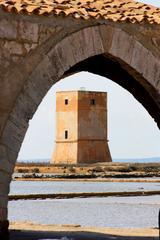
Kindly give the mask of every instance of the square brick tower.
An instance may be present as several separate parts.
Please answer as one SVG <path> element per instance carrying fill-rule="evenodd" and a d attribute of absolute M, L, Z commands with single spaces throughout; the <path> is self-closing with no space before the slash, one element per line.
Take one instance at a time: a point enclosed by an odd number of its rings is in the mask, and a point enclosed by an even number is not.
<path fill-rule="evenodd" d="M 107 134 L 107 92 L 77 91 L 65 91 L 61 92 L 56 92 L 56 141 L 55 148 L 51 162 L 57 164 L 74 164 L 83 163 L 87 164 L 99 162 L 112 162 L 111 157 L 108 145 Z"/>

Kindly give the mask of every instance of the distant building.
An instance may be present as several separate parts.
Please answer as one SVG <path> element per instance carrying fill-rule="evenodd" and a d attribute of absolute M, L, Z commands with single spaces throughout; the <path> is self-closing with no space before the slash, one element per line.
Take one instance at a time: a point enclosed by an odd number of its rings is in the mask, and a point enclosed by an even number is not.
<path fill-rule="evenodd" d="M 88 163 L 107 162 L 112 162 L 111 157 L 108 145 L 107 134 L 107 93 L 103 92 L 98 92 L 84 91 L 65 91 L 56 93 L 56 141 L 55 148 L 51 162 L 57 164 L 74 164 L 83 163 L 90 164 Z"/>

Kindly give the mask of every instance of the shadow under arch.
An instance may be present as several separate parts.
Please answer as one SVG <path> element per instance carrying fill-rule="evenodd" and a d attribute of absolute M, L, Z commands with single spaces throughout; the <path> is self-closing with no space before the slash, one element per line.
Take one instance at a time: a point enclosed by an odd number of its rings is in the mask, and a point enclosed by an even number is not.
<path fill-rule="evenodd" d="M 10 111 L 1 137 L 0 142 L 3 147 L 3 158 L 1 162 L 2 168 L 0 175 L 4 180 L 5 190 L 0 198 L 6 199 L 3 203 L 2 220 L 0 217 L 0 221 L 6 221 L 7 217 L 7 197 L 12 174 L 17 157 L 19 151 L 28 127 L 29 120 L 34 114 L 41 101 L 47 92 L 55 82 L 70 74 L 72 74 L 77 71 L 85 70 L 111 79 L 119 84 L 133 94 L 139 102 L 141 102 L 146 109 L 155 120 L 160 129 L 160 89 L 158 76 L 155 74 L 153 80 L 148 71 L 148 65 L 144 66 L 140 61 L 143 57 L 148 64 L 149 50 L 148 50 L 130 34 L 129 34 L 115 27 L 101 26 L 94 26 L 82 29 L 65 37 L 52 46 L 52 41 L 48 43 L 48 49 L 42 47 L 43 57 L 40 62 L 38 58 L 37 66 L 33 66 L 32 72 L 28 73 L 27 71 L 29 63 L 33 56 L 31 54 L 23 63 L 26 67 L 23 74 L 26 79 L 23 84 L 20 92 L 15 97 L 11 111 Z M 151 53 L 152 57 L 152 61 L 155 61 L 155 65 L 160 68 L 160 61 Z M 124 41 L 129 42 L 129 46 L 124 44 Z M 140 47 L 140 52 L 138 53 L 139 45 Z M 108 34 L 111 30 L 112 34 Z M 117 37 L 120 41 L 116 41 Z M 13 78 L 13 73 L 10 77 Z M 105 38 L 103 35 L 104 31 Z"/>
<path fill-rule="evenodd" d="M 112 58 L 114 57 L 107 56 L 103 54 L 102 55 L 98 55 L 87 59 L 77 64 L 69 69 L 69 71 L 65 72 L 64 77 L 71 75 L 78 72 L 85 71 L 105 77 L 113 81 L 118 84 L 132 94 L 137 100 L 137 101 L 141 103 L 148 112 L 154 118 L 157 123 L 157 124 L 160 129 L 160 117 L 159 108 L 153 98 L 151 93 L 146 90 L 143 86 L 145 83 L 141 76 L 137 74 L 137 78 L 140 78 L 140 81 L 138 81 L 131 75 L 129 71 L 126 71 L 125 66 L 116 61 L 117 60 Z M 150 86 L 150 90 L 154 92 L 154 89 Z"/>
<path fill-rule="evenodd" d="M 38 231 L 11 231 L 10 235 L 11 236 L 3 240 L 15 240 L 22 239 L 33 240 L 37 240 L 44 239 L 42 240 L 52 239 L 63 240 L 61 239 L 72 240 L 98 240 L 113 240 L 111 239 L 120 240 L 156 240 L 157 238 L 158 237 L 149 236 L 145 237 L 139 236 L 123 236 L 108 234 L 101 233 L 95 232 L 88 232 L 83 230 L 82 232 L 78 230 L 75 232 L 54 232 L 44 231 L 46 232 Z M 64 236 L 67 236 L 65 239 Z"/>

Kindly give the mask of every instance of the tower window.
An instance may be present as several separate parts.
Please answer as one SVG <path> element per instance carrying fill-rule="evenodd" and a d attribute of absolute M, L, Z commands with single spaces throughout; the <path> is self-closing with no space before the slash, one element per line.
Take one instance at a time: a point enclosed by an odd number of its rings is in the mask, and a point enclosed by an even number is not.
<path fill-rule="evenodd" d="M 65 99 L 65 105 L 68 105 L 68 99 Z"/>
<path fill-rule="evenodd" d="M 68 132 L 69 131 L 65 130 L 65 139 L 68 139 Z"/>
<path fill-rule="evenodd" d="M 91 99 L 90 102 L 91 105 L 95 105 L 95 99 Z"/>

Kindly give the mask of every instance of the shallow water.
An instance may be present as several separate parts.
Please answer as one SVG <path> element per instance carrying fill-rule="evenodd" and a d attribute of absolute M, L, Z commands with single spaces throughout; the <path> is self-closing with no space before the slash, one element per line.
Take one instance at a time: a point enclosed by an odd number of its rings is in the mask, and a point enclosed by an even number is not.
<path fill-rule="evenodd" d="M 42 224 L 78 224 L 84 226 L 118 227 L 158 227 L 158 214 L 160 207 L 160 195 L 155 196 L 129 197 L 85 198 L 63 199 L 27 200 L 9 201 L 9 220 L 14 221 L 29 221 Z M 93 192 L 122 191 L 155 190 L 160 190 L 160 183 L 140 183 L 132 182 L 134 183 L 110 182 L 66 182 L 64 181 L 60 182 L 20 181 L 15 181 L 11 183 L 11 194 L 48 193 L 77 192 Z"/>
<path fill-rule="evenodd" d="M 79 182 L 69 181 L 71 182 L 63 181 L 58 182 L 52 181 L 12 181 L 10 188 L 10 194 L 23 194 L 44 193 L 53 193 L 74 192 L 106 192 L 127 191 L 133 191 L 152 190 L 160 190 L 160 183 L 135 182 Z"/>
<path fill-rule="evenodd" d="M 79 224 L 83 226 L 91 226 L 114 227 L 157 227 L 158 225 L 158 212 L 160 208 L 160 196 L 147 196 L 143 197 L 118 197 L 96 198 L 70 199 L 41 200 L 13 201 L 9 202 L 9 219 L 12 221 L 29 221 L 44 224 Z"/>

